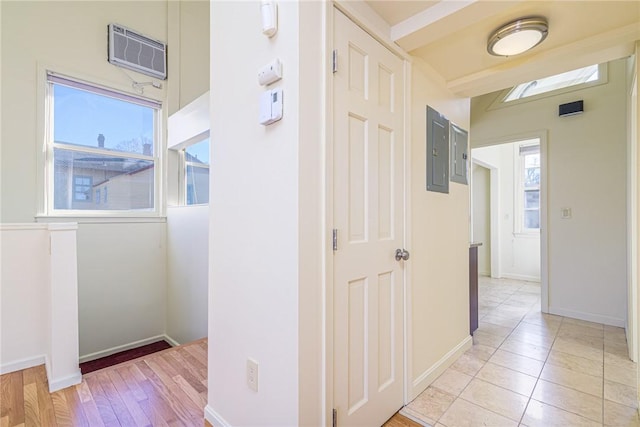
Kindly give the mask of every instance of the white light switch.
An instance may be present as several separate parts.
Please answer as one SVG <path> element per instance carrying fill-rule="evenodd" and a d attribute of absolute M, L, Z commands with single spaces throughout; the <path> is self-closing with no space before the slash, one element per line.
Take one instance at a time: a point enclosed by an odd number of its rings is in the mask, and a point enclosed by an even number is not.
<path fill-rule="evenodd" d="M 280 80 L 282 77 L 282 63 L 277 57 L 275 60 L 261 68 L 258 72 L 258 83 L 264 86 L 268 85 Z"/>
<path fill-rule="evenodd" d="M 572 217 L 572 213 L 571 208 L 561 208 L 561 218 L 564 219 L 571 219 Z"/>

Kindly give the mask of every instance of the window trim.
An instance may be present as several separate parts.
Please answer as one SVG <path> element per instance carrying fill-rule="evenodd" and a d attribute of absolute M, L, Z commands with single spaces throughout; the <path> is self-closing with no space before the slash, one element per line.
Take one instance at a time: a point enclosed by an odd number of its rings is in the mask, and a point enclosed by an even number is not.
<path fill-rule="evenodd" d="M 179 155 L 180 160 L 179 171 L 179 205 L 184 207 L 195 206 L 205 206 L 210 204 L 208 203 L 187 204 L 188 187 L 187 176 L 187 168 L 190 166 L 210 170 L 210 164 L 202 164 L 186 161 L 186 151 L 189 147 L 205 141 L 209 139 L 209 150 L 211 147 L 210 136 L 210 132 L 208 131 L 191 138 L 178 146 L 180 146 Z"/>
<path fill-rule="evenodd" d="M 39 191 L 41 211 L 36 215 L 36 220 L 41 221 L 58 218 L 83 219 L 119 218 L 126 219 L 163 218 L 165 210 L 163 191 L 164 187 L 163 172 L 166 160 L 162 153 L 164 144 L 162 131 L 165 116 L 162 101 L 129 93 L 121 88 L 109 87 L 94 78 L 78 78 L 70 74 L 61 74 L 51 68 L 39 65 L 39 72 L 41 76 L 38 92 L 39 98 L 44 101 L 39 109 L 39 118 L 38 123 L 41 127 L 42 157 L 41 167 L 38 168 L 42 176 L 43 185 Z M 54 148 L 72 151 L 123 157 L 152 161 L 154 165 L 154 207 L 150 209 L 107 209 L 55 209 L 53 193 L 54 189 Z M 52 117 L 54 84 L 60 84 L 144 106 L 154 109 L 154 130 L 153 153 L 150 157 L 140 154 L 105 150 L 95 147 L 74 146 L 54 141 Z"/>
<path fill-rule="evenodd" d="M 514 197 L 514 235 L 519 236 L 530 237 L 539 236 L 542 225 L 542 144 L 541 140 L 537 139 L 533 142 L 529 141 L 523 141 L 517 144 L 514 153 L 514 176 L 516 177 L 514 185 L 515 192 Z M 524 182 L 525 156 L 521 153 L 524 148 L 525 151 L 536 151 L 540 156 L 540 167 L 541 181 L 537 188 L 540 199 L 538 210 L 540 218 L 539 228 L 535 229 L 524 227 L 524 213 L 526 210 L 524 206 L 525 198 L 524 196 L 525 190 Z M 537 146 L 535 150 L 530 149 Z"/>

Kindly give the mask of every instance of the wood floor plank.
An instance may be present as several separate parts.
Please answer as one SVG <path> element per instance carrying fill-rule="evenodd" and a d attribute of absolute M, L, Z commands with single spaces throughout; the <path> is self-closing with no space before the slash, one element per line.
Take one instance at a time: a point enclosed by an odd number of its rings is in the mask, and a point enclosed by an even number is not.
<path fill-rule="evenodd" d="M 34 367 L 28 368 L 22 371 L 23 375 L 23 385 L 34 384 L 38 381 L 39 375 L 38 373 L 39 369 L 44 369 L 42 364 Z"/>
<path fill-rule="evenodd" d="M 80 384 L 49 394 L 45 368 L 40 366 L 9 374 L 0 375 L 0 427 L 36 426 L 41 427 L 165 427 L 180 426 L 189 427 L 204 425 L 204 408 L 207 397 L 207 348 L 206 339 L 195 343 L 170 349 L 87 374 Z"/>
<path fill-rule="evenodd" d="M 175 423 L 182 424 L 174 410 L 163 397 L 161 393 L 157 390 L 152 381 L 147 379 L 140 384 L 145 393 L 148 397 L 148 399 L 139 403 L 147 416 L 155 426 L 162 419 L 165 425 L 174 425 Z"/>
<path fill-rule="evenodd" d="M 147 399 L 147 396 L 144 392 L 140 385 L 140 382 L 146 380 L 142 374 L 135 365 L 129 365 L 124 367 L 117 369 L 116 370 L 120 375 L 123 380 L 127 385 L 133 396 L 138 402 Z"/>
<path fill-rule="evenodd" d="M 206 367 L 208 363 L 208 357 L 206 352 L 203 348 L 198 345 L 189 345 L 184 347 L 184 350 L 190 353 L 197 359 L 198 359 L 203 366 Z"/>
<path fill-rule="evenodd" d="M 186 362 L 180 353 L 176 351 L 167 354 L 165 357 L 168 361 L 181 376 L 199 393 L 200 393 L 208 388 L 201 383 L 202 378 L 197 370 L 192 368 L 190 364 Z"/>
<path fill-rule="evenodd" d="M 23 380 L 23 375 L 22 371 L 19 371 L 7 374 L 9 383 L 9 406 L 8 411 L 9 425 L 12 426 L 20 425 L 25 423 Z"/>
<path fill-rule="evenodd" d="M 99 379 L 95 376 L 88 376 L 86 380 L 92 395 L 100 417 L 105 427 L 120 427 L 117 417 L 114 412 L 108 399 L 101 386 Z"/>
<path fill-rule="evenodd" d="M 36 373 L 37 374 L 36 383 L 38 400 L 38 404 L 40 412 L 40 419 L 41 425 L 46 426 L 57 427 L 57 422 L 53 405 L 52 396 L 49 391 L 46 373 L 44 366 L 40 366 Z"/>
<path fill-rule="evenodd" d="M 150 426 L 151 424 L 144 412 L 138 404 L 136 399 L 130 389 L 117 370 L 113 369 L 106 372 L 116 390 L 134 421 L 136 426 Z"/>
<path fill-rule="evenodd" d="M 78 392 L 79 385 L 74 387 L 70 387 L 63 390 L 68 409 L 71 415 L 73 427 L 78 426 L 83 427 L 90 426 L 86 415 L 85 414 L 84 406 L 81 401 Z"/>
<path fill-rule="evenodd" d="M 120 424 L 120 425 L 131 426 L 135 426 L 136 422 L 130 413 L 112 382 L 110 377 L 107 372 L 104 370 L 97 375 L 97 377 L 103 390 L 111 405 L 111 409 L 115 414 Z"/>
<path fill-rule="evenodd" d="M 24 385 L 23 389 L 24 401 L 24 411 L 25 417 L 24 422 L 25 426 L 30 427 L 38 427 L 41 425 L 40 420 L 40 414 L 38 402 L 37 391 L 37 386 L 35 382 Z"/>
<path fill-rule="evenodd" d="M 193 415 L 192 411 L 193 403 L 188 399 L 183 399 L 179 393 L 174 393 L 177 386 L 173 381 L 159 366 L 154 358 L 148 358 L 145 362 L 138 365 L 146 376 L 152 383 L 169 405 L 179 420 L 187 425 L 191 424 L 191 419 Z"/>
<path fill-rule="evenodd" d="M 58 427 L 73 427 L 73 421 L 71 415 L 69 406 L 66 399 L 64 391 L 60 390 L 51 394 L 51 400 L 54 414 L 55 422 Z"/>

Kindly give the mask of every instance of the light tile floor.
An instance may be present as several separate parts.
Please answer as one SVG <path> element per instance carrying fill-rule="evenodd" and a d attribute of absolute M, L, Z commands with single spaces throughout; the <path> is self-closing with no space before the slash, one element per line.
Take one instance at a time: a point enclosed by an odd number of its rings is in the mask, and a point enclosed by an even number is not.
<path fill-rule="evenodd" d="M 637 409 L 636 366 L 628 357 L 624 329 L 559 316 L 540 314 L 540 287 L 537 283 L 481 277 L 479 281 L 479 328 L 474 334 L 474 345 L 412 402 L 403 409 L 400 413 L 424 424 L 440 427 L 481 426 L 640 426 Z"/>

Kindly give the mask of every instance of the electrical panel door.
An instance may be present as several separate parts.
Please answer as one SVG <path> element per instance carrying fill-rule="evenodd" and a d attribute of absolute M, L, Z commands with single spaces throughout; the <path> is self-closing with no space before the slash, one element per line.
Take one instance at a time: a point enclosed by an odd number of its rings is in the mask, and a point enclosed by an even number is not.
<path fill-rule="evenodd" d="M 449 193 L 449 135 L 450 123 L 446 118 L 431 107 L 427 106 L 427 190 L 444 193 Z"/>
<path fill-rule="evenodd" d="M 450 156 L 451 162 L 450 169 L 451 181 L 467 185 L 468 181 L 467 177 L 468 173 L 468 132 L 465 130 L 451 123 L 450 130 Z"/>

